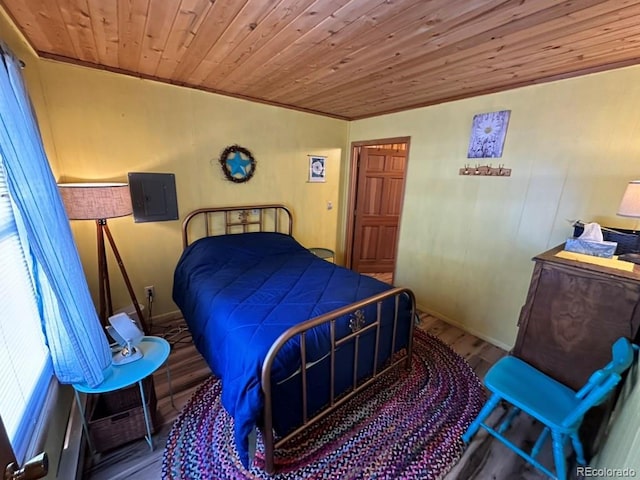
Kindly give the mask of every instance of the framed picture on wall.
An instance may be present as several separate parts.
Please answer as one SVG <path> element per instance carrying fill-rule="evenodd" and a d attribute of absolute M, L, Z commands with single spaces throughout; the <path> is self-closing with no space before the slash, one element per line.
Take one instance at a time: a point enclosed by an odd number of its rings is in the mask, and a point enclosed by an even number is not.
<path fill-rule="evenodd" d="M 502 156 L 503 148 L 510 116 L 510 109 L 501 111 L 479 114 L 473 117 L 471 134 L 467 158 L 494 158 Z"/>
<path fill-rule="evenodd" d="M 326 157 L 322 156 L 313 156 L 309 155 L 309 165 L 308 182 L 326 182 L 326 171 L 325 169 Z"/>

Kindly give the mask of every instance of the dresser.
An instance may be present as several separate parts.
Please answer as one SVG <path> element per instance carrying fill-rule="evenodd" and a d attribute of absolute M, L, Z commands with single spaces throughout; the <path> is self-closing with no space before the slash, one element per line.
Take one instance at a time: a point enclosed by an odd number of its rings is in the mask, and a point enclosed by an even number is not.
<path fill-rule="evenodd" d="M 621 336 L 637 340 L 640 323 L 640 265 L 636 265 L 632 272 L 559 257 L 555 255 L 563 249 L 563 244 L 533 258 L 535 264 L 528 293 L 519 318 L 517 339 L 512 353 L 554 378 L 574 389 L 578 389 L 587 381 L 590 374 L 610 361 L 612 343 Z"/>

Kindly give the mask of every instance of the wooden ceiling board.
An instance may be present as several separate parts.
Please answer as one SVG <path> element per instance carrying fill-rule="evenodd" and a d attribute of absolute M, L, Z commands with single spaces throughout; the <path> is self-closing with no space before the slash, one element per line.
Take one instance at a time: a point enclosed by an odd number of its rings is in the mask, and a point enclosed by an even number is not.
<path fill-rule="evenodd" d="M 477 56 L 480 52 L 489 51 L 501 57 L 505 53 L 499 52 L 506 48 L 517 48 L 519 42 L 526 41 L 533 34 L 528 30 L 520 29 L 510 23 L 498 25 L 494 24 L 492 29 L 490 25 L 485 25 L 481 36 L 469 36 L 470 29 L 463 25 L 449 28 L 443 33 L 438 35 L 438 41 L 424 44 L 423 48 L 415 49 L 414 53 L 409 52 L 402 58 L 402 63 L 398 62 L 395 68 L 408 75 L 406 68 L 417 70 L 421 72 L 428 71 L 431 80 L 434 76 L 433 69 L 443 65 L 457 68 L 462 60 L 468 60 L 474 65 L 480 63 Z M 366 68 L 367 64 L 371 66 L 371 70 L 376 71 L 389 67 L 386 56 L 381 49 L 378 62 L 373 58 L 368 58 L 364 60 L 357 58 L 350 68 Z M 341 79 L 332 77 L 331 83 L 338 83 Z M 325 85 L 321 78 L 316 78 L 320 85 Z M 507 38 L 511 34 L 516 34 L 518 38 Z M 340 90 L 344 91 L 344 86 L 340 85 Z"/>
<path fill-rule="evenodd" d="M 98 55 L 89 13 L 88 5 L 86 0 L 72 0 L 60 6 L 59 10 L 75 52 L 78 57 L 85 61 L 93 63 L 98 63 Z"/>
<path fill-rule="evenodd" d="M 428 68 L 423 66 L 425 61 L 446 56 L 445 49 L 453 53 L 465 50 L 455 42 L 466 40 L 469 34 L 464 25 L 463 19 L 471 20 L 481 14 L 476 10 L 472 10 L 454 19 L 445 19 L 438 17 L 431 17 L 419 23 L 427 23 L 422 29 L 409 24 L 409 29 L 419 33 L 412 35 L 411 31 L 401 30 L 394 33 L 391 38 L 400 38 L 402 41 L 385 42 L 379 43 L 372 40 L 367 48 L 350 57 L 346 64 L 335 64 L 324 70 L 319 68 L 297 86 L 297 91 L 291 88 L 287 90 L 276 90 L 272 93 L 286 95 L 294 102 L 302 98 L 312 102 L 314 97 L 309 95 L 309 86 L 316 92 L 315 97 L 322 99 L 326 93 L 330 95 L 332 91 L 323 91 L 327 86 L 339 94 L 348 94 L 349 86 L 353 86 L 356 92 L 361 92 L 367 85 L 367 81 L 375 76 L 389 80 L 395 75 L 402 73 L 406 67 L 417 63 L 419 70 L 423 72 Z M 501 22 L 500 16 L 496 15 L 493 22 Z M 438 47 L 441 42 L 447 47 Z M 422 48 L 414 48 L 418 43 Z"/>
<path fill-rule="evenodd" d="M 192 83 L 188 81 L 188 75 L 194 71 L 207 55 L 218 43 L 227 30 L 234 31 L 237 24 L 233 23 L 245 8 L 248 2 L 244 1 L 239 1 L 219 2 L 212 2 L 211 8 L 207 13 L 197 33 L 179 61 L 177 68 L 171 75 L 172 79 L 181 83 Z M 194 81 L 193 85 L 198 85 Z"/>
<path fill-rule="evenodd" d="M 91 21 L 91 27 L 96 47 L 97 59 L 96 64 L 114 68 L 118 68 L 118 22 L 114 20 L 117 19 L 117 4 L 114 2 L 105 2 L 102 0 L 87 0 L 88 14 Z M 55 50 L 37 47 L 42 52 L 48 52 L 53 53 Z M 35 45 L 37 42 L 31 41 Z"/>
<path fill-rule="evenodd" d="M 144 32 L 148 16 L 150 0 L 119 0 L 117 1 L 119 47 L 118 52 L 118 67 L 123 70 L 133 72 L 138 71 L 139 60 L 141 55 Z"/>
<path fill-rule="evenodd" d="M 253 85 L 257 83 L 267 82 L 273 73 L 285 73 L 289 81 L 295 81 L 296 75 L 291 76 L 288 71 L 289 67 L 285 59 L 293 59 L 299 57 L 304 57 L 311 51 L 316 51 L 316 47 L 323 39 L 336 33 L 325 25 L 329 21 L 333 23 L 335 18 L 341 18 L 344 23 L 348 25 L 343 9 L 346 4 L 354 5 L 352 0 L 336 0 L 328 1 L 320 0 L 295 19 L 289 26 L 274 35 L 266 41 L 262 48 L 236 68 L 236 66 L 222 78 L 215 80 L 223 89 L 225 84 L 231 85 L 235 88 L 238 83 Z M 318 21 L 327 18 L 332 20 Z M 318 8 L 323 8 L 319 12 Z M 271 65 L 268 70 L 267 65 Z"/>
<path fill-rule="evenodd" d="M 564 17 L 559 17 L 556 24 L 550 22 L 549 26 L 554 26 L 554 30 L 546 30 L 534 36 L 530 30 L 517 29 L 505 35 L 503 31 L 495 31 L 492 40 L 486 42 L 475 39 L 475 46 L 463 45 L 448 42 L 449 46 L 438 51 L 434 54 L 428 53 L 417 59 L 398 65 L 399 77 L 387 74 L 383 85 L 376 85 L 375 89 L 378 94 L 381 87 L 394 85 L 399 93 L 406 90 L 413 81 L 417 85 L 425 70 L 429 71 L 430 82 L 427 87 L 435 98 L 439 96 L 438 85 L 443 84 L 457 88 L 457 82 L 466 79 L 472 83 L 476 82 L 481 86 L 488 81 L 488 75 L 510 68 L 515 68 L 515 73 L 499 73 L 491 80 L 493 84 L 502 76 L 508 85 L 512 78 L 524 77 L 524 69 L 529 68 L 534 76 L 555 76 L 562 71 L 575 54 L 569 51 L 568 58 L 561 58 L 559 62 L 552 62 L 552 58 L 558 57 L 563 52 L 552 47 L 549 53 L 547 44 L 542 43 L 545 39 L 568 38 L 567 32 L 572 33 L 571 26 L 563 21 Z M 322 91 L 314 97 L 306 96 L 305 105 L 309 108 L 317 108 L 320 104 L 326 108 L 332 108 L 331 98 L 335 95 L 339 97 L 347 96 L 351 99 L 361 101 L 371 96 L 371 91 L 363 86 L 357 79 L 343 85 L 333 91 Z M 594 47 L 599 43 L 597 30 L 592 31 L 576 28 L 577 33 L 590 40 Z M 586 63 L 583 56 L 579 63 L 575 60 L 576 65 L 583 69 Z M 541 68 L 541 64 L 551 67 L 560 67 L 560 71 Z M 633 20 L 625 19 L 621 21 L 633 25 Z M 292 101 L 301 100 L 292 93 Z M 411 102 L 412 92 L 407 100 Z M 607 24 L 610 29 L 614 24 Z M 374 69 L 383 68 L 375 65 Z M 614 32 L 613 38 L 619 34 Z"/>
<path fill-rule="evenodd" d="M 219 88 L 225 88 L 225 82 L 229 85 L 234 85 L 235 82 L 252 73 L 256 67 L 260 67 L 274 55 L 279 53 L 301 35 L 316 24 L 314 17 L 318 12 L 319 7 L 328 8 L 332 11 L 346 1 L 338 2 L 328 2 L 324 0 L 307 0 L 295 3 L 294 8 L 280 9 L 274 9 L 266 20 L 258 24 L 254 30 L 219 62 L 216 68 L 212 68 L 202 83 L 206 85 L 215 85 Z M 280 35 L 287 31 L 290 35 Z"/>
<path fill-rule="evenodd" d="M 182 0 L 170 31 L 165 34 L 167 38 L 164 49 L 161 55 L 154 77 L 176 83 L 173 79 L 172 74 L 176 70 L 186 51 L 190 48 L 194 38 L 198 35 L 205 35 L 208 33 L 201 34 L 200 30 L 212 7 L 211 0 Z"/>
<path fill-rule="evenodd" d="M 338 36 L 344 30 L 356 23 L 363 14 L 374 9 L 380 5 L 389 5 L 383 0 L 374 1 L 368 0 L 349 0 L 351 1 L 333 3 L 331 10 L 321 5 L 323 10 L 314 12 L 313 18 L 315 22 L 312 26 L 304 30 L 296 28 L 299 34 L 293 41 L 279 47 L 270 46 L 271 55 L 264 55 L 258 69 L 253 69 L 236 77 L 233 74 L 226 78 L 228 82 L 234 82 L 234 88 L 238 81 L 242 83 L 242 89 L 248 91 L 253 86 L 266 85 L 273 81 L 273 77 L 285 78 L 287 82 L 299 77 L 297 62 L 314 63 L 316 58 L 322 55 L 321 46 L 325 40 Z M 401 3 L 406 0 L 399 0 Z"/>
<path fill-rule="evenodd" d="M 208 85 L 217 88 L 217 85 L 204 82 L 211 72 L 216 72 L 224 58 L 244 44 L 253 42 L 255 38 L 260 38 L 262 27 L 268 28 L 270 15 L 277 9 L 269 2 L 262 2 L 258 8 L 251 8 L 248 4 L 238 13 L 223 33 L 212 46 L 205 57 L 195 70 L 186 77 L 185 81 L 197 85 Z"/>
<path fill-rule="evenodd" d="M 1 4 L 36 51 L 41 56 L 281 106 L 347 119 L 363 118 L 557 79 L 640 63 L 640 0 L 208 0 L 0 0 Z"/>
<path fill-rule="evenodd" d="M 61 55 L 71 58 L 75 58 L 76 53 L 56 2 L 44 0 L 25 0 L 16 2 L 15 8 L 8 9 L 10 15 L 16 22 L 22 32 L 37 52 L 42 46 L 47 48 L 51 51 L 59 51 Z"/>
<path fill-rule="evenodd" d="M 161 4 L 154 2 L 149 3 L 148 17 L 142 41 L 141 52 L 138 63 L 138 71 L 146 75 L 152 76 L 155 75 L 162 56 L 162 52 L 166 48 L 170 33 L 174 25 L 174 21 L 178 18 L 178 12 L 181 2 L 180 0 L 165 0 L 165 3 Z"/>
<path fill-rule="evenodd" d="M 393 36 L 399 27 L 397 11 L 390 11 L 388 3 L 382 2 L 366 15 L 352 21 L 340 29 L 335 28 L 339 25 L 323 25 L 303 37 L 289 48 L 281 51 L 274 61 L 269 61 L 262 66 L 260 72 L 265 80 L 258 82 L 249 75 L 245 76 L 229 77 L 228 81 L 236 80 L 235 88 L 241 88 L 255 95 L 277 98 L 283 95 L 282 88 L 304 88 L 310 81 L 309 75 L 326 66 L 331 70 L 330 74 L 334 74 L 343 66 L 351 71 L 352 67 L 348 64 L 361 53 Z M 401 16 L 406 25 L 406 18 L 413 18 L 416 10 L 424 10 L 424 2 L 407 1 L 401 6 L 406 15 Z M 422 21 L 418 19 L 409 23 L 410 30 L 415 31 L 415 26 Z M 294 73 L 296 77 L 296 82 L 287 82 L 286 78 Z M 315 55 L 310 58 L 308 45 L 312 46 Z M 221 83 L 220 88 L 230 87 L 231 84 Z M 296 55 L 291 54 L 291 49 L 297 49 Z M 316 37 L 312 37 L 310 33 L 317 33 Z M 375 20 L 375 26 L 371 25 Z"/>

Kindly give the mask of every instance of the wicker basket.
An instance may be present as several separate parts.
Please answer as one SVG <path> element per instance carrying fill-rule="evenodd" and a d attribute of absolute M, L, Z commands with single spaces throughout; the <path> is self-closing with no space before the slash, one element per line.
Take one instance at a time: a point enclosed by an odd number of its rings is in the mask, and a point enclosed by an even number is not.
<path fill-rule="evenodd" d="M 108 450 L 145 436 L 146 430 L 143 407 L 138 383 L 129 387 L 112 392 L 100 394 L 91 408 L 88 424 L 89 430 L 95 449 L 99 452 Z M 157 400 L 152 375 L 143 380 L 143 386 L 148 407 L 151 433 L 156 431 L 156 412 Z"/>
<path fill-rule="evenodd" d="M 618 244 L 614 255 L 621 255 L 627 253 L 636 253 L 640 251 L 640 232 L 632 230 L 618 229 L 613 229 L 605 227 L 602 227 L 603 240 L 607 241 L 616 242 Z M 583 233 L 584 225 L 581 221 L 574 224 L 574 237 L 578 237 Z"/>

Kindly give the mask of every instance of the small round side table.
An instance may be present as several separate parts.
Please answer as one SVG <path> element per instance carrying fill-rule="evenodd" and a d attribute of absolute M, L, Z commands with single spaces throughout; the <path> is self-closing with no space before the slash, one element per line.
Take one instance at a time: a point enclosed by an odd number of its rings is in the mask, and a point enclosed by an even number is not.
<path fill-rule="evenodd" d="M 314 248 L 309 248 L 309 251 L 320 258 L 324 259 L 328 261 L 329 261 L 330 258 L 332 262 L 335 263 L 335 252 L 332 250 L 327 248 L 319 247 L 312 247 Z"/>
<path fill-rule="evenodd" d="M 168 359 L 170 352 L 170 345 L 165 339 L 146 335 L 136 347 L 142 351 L 143 357 L 133 362 L 121 365 L 112 365 L 108 367 L 105 380 L 100 384 L 94 387 L 90 387 L 85 383 L 72 384 L 75 394 L 76 401 L 81 415 L 83 426 L 92 454 L 95 452 L 90 436 L 84 409 L 78 393 L 93 394 L 106 393 L 121 389 L 137 383 L 139 386 L 147 434 L 145 438 L 151 450 L 153 450 L 153 443 L 151 433 L 149 414 L 142 381 L 162 366 Z"/>

